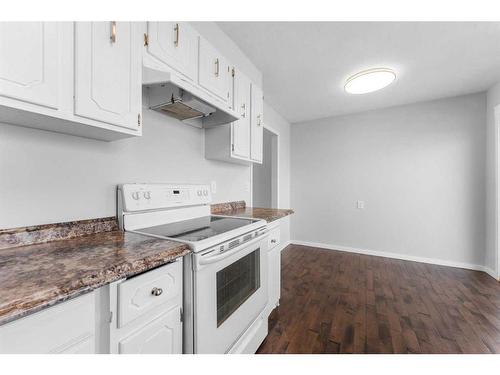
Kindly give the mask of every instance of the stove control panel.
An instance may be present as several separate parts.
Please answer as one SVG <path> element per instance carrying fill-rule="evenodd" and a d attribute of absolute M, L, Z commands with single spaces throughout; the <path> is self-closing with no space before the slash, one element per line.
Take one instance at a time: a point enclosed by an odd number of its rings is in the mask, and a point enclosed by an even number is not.
<path fill-rule="evenodd" d="M 118 198 L 123 207 L 123 211 L 127 211 L 131 212 L 185 206 L 202 205 L 211 203 L 211 193 L 209 185 L 188 185 L 158 184 L 123 184 L 118 186 Z"/>

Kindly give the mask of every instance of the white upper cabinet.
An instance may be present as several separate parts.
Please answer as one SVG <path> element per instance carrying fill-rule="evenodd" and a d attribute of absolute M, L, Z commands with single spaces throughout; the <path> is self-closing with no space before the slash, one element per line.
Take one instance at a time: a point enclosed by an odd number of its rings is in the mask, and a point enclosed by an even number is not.
<path fill-rule="evenodd" d="M 142 102 L 142 28 L 137 23 L 87 22 L 6 22 L 0 24 L 0 122 L 108 141 L 142 135 L 140 126 Z"/>
<path fill-rule="evenodd" d="M 141 84 L 142 64 L 141 43 L 138 29 L 136 24 L 129 22 L 77 22 L 75 28 L 75 114 L 80 116 L 130 129 L 137 129 L 141 126 L 142 88 Z"/>
<path fill-rule="evenodd" d="M 219 160 L 239 164 L 262 163 L 263 157 L 263 94 L 261 89 L 257 86 L 251 83 L 250 79 L 241 72 L 237 68 L 233 68 L 235 73 L 232 77 L 232 83 L 233 90 L 231 90 L 233 99 L 230 104 L 235 112 L 242 117 L 239 120 L 234 122 L 229 126 L 218 126 L 205 129 L 205 158 L 210 159 Z"/>
<path fill-rule="evenodd" d="M 150 55 L 167 65 L 191 80 L 196 82 L 198 62 L 198 34 L 188 23 L 182 22 L 147 22 L 147 35 L 146 39 L 147 51 Z"/>
<path fill-rule="evenodd" d="M 250 157 L 250 124 L 251 116 L 250 112 L 251 94 L 251 82 L 244 74 L 237 70 L 235 70 L 233 80 L 234 89 L 233 93 L 234 97 L 234 109 L 242 118 L 232 124 L 232 156 L 247 159 Z"/>
<path fill-rule="evenodd" d="M 59 47 L 59 41 L 61 30 L 59 23 L 43 22 L 0 22 L 0 96 L 6 97 L 29 103 L 55 109 L 59 106 L 60 86 L 60 77 L 58 73 L 61 68 L 61 51 Z"/>
<path fill-rule="evenodd" d="M 257 86 L 253 84 L 251 92 L 251 136 L 250 155 L 250 159 L 255 162 L 262 163 L 263 157 L 263 93 L 261 89 Z"/>
<path fill-rule="evenodd" d="M 200 37 L 199 44 L 199 74 L 198 81 L 199 85 L 217 96 L 221 100 L 230 106 L 231 74 L 230 66 L 226 58 L 219 53 L 206 39 Z"/>

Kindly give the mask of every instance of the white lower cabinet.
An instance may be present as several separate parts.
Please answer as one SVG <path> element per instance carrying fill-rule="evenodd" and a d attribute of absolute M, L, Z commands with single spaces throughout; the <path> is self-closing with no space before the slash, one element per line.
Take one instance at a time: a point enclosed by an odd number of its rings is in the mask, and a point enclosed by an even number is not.
<path fill-rule="evenodd" d="M 79 354 L 90 354 L 95 352 L 95 294 L 92 292 L 87 294 L 56 305 L 29 316 L 4 325 L 0 326 L 0 354 L 46 354 L 50 353 Z"/>
<path fill-rule="evenodd" d="M 176 306 L 168 312 L 155 319 L 141 328 L 139 328 L 128 336 L 118 342 L 118 353 L 123 354 L 163 354 L 182 353 L 182 328 L 180 317 L 180 306 Z"/>
<path fill-rule="evenodd" d="M 145 353 L 150 354 L 182 354 L 182 259 L 175 262 L 165 265 L 131 278 L 118 281 L 81 296 L 72 299 L 28 316 L 0 326 L 0 354 L 47 354 L 51 353 L 74 354 L 112 353 L 123 354 Z"/>
<path fill-rule="evenodd" d="M 268 316 L 273 309 L 279 305 L 281 290 L 281 251 L 282 249 L 280 235 L 281 237 L 280 228 L 280 219 L 268 224 L 268 229 L 269 233 L 268 240 L 268 293 L 269 297 L 266 312 Z"/>
<path fill-rule="evenodd" d="M 111 320 L 109 328 L 109 334 L 110 352 L 118 354 L 182 354 L 182 259 L 174 262 L 126 280 L 119 281 L 110 285 L 110 302 Z"/>

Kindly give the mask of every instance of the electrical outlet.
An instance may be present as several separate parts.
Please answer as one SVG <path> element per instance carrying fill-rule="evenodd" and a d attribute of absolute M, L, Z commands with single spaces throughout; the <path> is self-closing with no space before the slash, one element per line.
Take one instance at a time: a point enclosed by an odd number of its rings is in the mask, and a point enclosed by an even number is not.
<path fill-rule="evenodd" d="M 211 193 L 214 194 L 216 193 L 216 182 L 217 181 L 213 180 L 210 185 L 211 187 Z"/>
<path fill-rule="evenodd" d="M 365 203 L 364 201 L 358 200 L 357 203 L 357 209 L 364 209 Z"/>

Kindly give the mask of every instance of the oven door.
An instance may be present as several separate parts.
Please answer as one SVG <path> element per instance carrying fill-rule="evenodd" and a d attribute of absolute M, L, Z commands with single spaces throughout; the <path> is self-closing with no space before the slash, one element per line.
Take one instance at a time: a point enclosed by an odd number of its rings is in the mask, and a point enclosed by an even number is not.
<path fill-rule="evenodd" d="M 267 277 L 268 264 L 267 257 L 267 235 L 263 235 L 230 250 L 220 253 L 216 251 L 195 254 L 194 291 L 194 339 L 195 353 L 226 353 L 265 308 L 268 298 Z"/>

